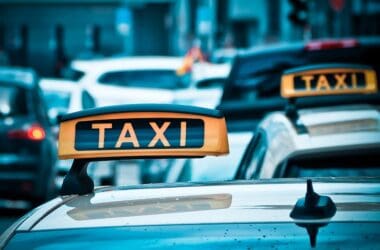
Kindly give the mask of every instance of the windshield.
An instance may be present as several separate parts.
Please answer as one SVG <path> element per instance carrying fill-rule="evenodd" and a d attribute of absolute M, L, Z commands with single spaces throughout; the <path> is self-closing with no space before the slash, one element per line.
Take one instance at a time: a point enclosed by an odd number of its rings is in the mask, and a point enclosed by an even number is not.
<path fill-rule="evenodd" d="M 173 89 L 182 88 L 186 87 L 184 83 L 180 77 L 175 74 L 177 73 L 173 70 L 129 70 L 127 71 L 119 71 L 111 72 L 104 74 L 99 78 L 99 82 L 106 85 L 114 85 L 126 87 L 154 88 L 167 89 Z"/>
<path fill-rule="evenodd" d="M 4 85 L 0 83 L 0 117 L 14 116 L 25 115 L 27 114 L 26 93 L 25 89 L 20 87 Z"/>
<path fill-rule="evenodd" d="M 73 81 L 75 82 L 80 80 L 85 74 L 84 72 L 73 68 L 66 68 L 65 70 L 64 68 L 62 75 L 64 79 Z"/>
<path fill-rule="evenodd" d="M 282 177 L 288 177 L 292 178 L 297 177 L 346 177 L 369 176 L 380 176 L 380 160 L 376 151 L 368 149 L 367 151 L 360 150 L 356 152 L 345 152 L 338 154 L 331 154 L 326 156 L 315 154 L 309 157 L 302 157 L 301 159 L 293 158 L 288 159 L 287 162 L 283 163 L 283 167 L 278 167 L 280 172 L 276 173 Z M 283 176 L 281 176 L 281 171 L 283 171 Z"/>
<path fill-rule="evenodd" d="M 52 110 L 58 110 L 66 112 L 68 110 L 70 102 L 70 94 L 69 92 L 57 91 L 46 91 L 46 89 L 43 93 L 45 102 L 47 105 L 49 112 Z"/>

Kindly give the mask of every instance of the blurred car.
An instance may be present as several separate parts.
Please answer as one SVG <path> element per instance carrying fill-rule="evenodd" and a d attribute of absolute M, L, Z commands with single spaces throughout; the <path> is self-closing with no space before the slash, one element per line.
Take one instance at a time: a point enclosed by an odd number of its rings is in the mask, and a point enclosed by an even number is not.
<path fill-rule="evenodd" d="M 290 119 L 280 112 L 276 112 L 270 115 L 261 122 L 245 156 L 246 160 L 240 167 L 240 173 L 238 179 L 294 177 L 347 176 L 380 176 L 380 112 L 378 107 L 366 105 L 357 105 L 353 106 L 345 106 L 299 110 L 299 120 L 307 131 L 297 131 Z"/>
<path fill-rule="evenodd" d="M 59 141 L 59 156 L 65 159 L 74 158 L 73 165 L 62 186 L 61 196 L 39 207 L 12 225 L 0 238 L 0 247 L 5 249 L 40 248 L 66 249 L 70 248 L 109 249 L 130 248 L 134 249 L 169 248 L 192 249 L 225 249 L 291 247 L 304 248 L 315 247 L 322 248 L 379 247 L 380 203 L 380 180 L 376 178 L 348 179 L 329 178 L 312 180 L 270 180 L 264 181 L 201 183 L 147 185 L 127 187 L 95 187 L 86 173 L 88 163 L 111 159 L 133 159 L 203 157 L 207 155 L 225 155 L 229 150 L 225 119 L 219 111 L 176 105 L 125 105 L 100 108 L 69 114 L 62 117 Z"/>
<path fill-rule="evenodd" d="M 114 58 L 90 60 L 76 60 L 71 63 L 71 67 L 67 73 L 67 78 L 78 82 L 95 98 L 97 106 L 113 105 L 118 104 L 153 103 L 173 103 L 213 108 L 219 103 L 224 82 L 230 71 L 230 64 L 221 64 L 199 63 L 195 64 L 191 73 L 187 75 L 181 76 L 177 75 L 176 71 L 182 64 L 183 59 L 178 57 L 122 57 L 120 58 Z"/>
<path fill-rule="evenodd" d="M 122 104 L 153 103 L 172 103 L 174 99 L 173 94 L 173 90 L 175 90 L 188 87 L 188 82 L 184 81 L 181 77 L 177 76 L 176 71 L 180 66 L 182 62 L 182 58 L 170 57 L 121 57 L 119 58 L 110 58 L 90 60 L 76 60 L 71 63 L 71 67 L 68 78 L 78 81 L 80 85 L 94 97 L 97 106 L 102 106 Z"/>
<path fill-rule="evenodd" d="M 50 78 L 42 78 L 39 83 L 42 90 L 45 102 L 48 109 L 48 113 L 53 129 L 57 139 L 58 137 L 58 123 L 59 117 L 67 113 L 70 113 L 86 109 L 95 107 L 95 101 L 88 92 L 84 90 L 74 82 L 66 80 Z M 73 160 L 58 160 L 56 163 L 57 172 L 58 176 L 58 184 L 61 184 L 65 175 L 66 175 L 69 170 Z"/>
<path fill-rule="evenodd" d="M 231 73 L 227 79 L 221 101 L 217 108 L 225 114 L 230 131 L 234 130 L 237 131 L 252 130 L 267 113 L 274 111 L 283 111 L 288 101 L 280 97 L 280 83 L 283 72 L 292 68 L 309 65 L 325 63 L 343 63 L 367 65 L 373 68 L 379 76 L 380 70 L 380 65 L 376 56 L 380 50 L 380 37 L 373 37 L 371 38 L 341 39 L 319 40 L 313 40 L 308 42 L 288 43 L 257 47 L 253 49 L 245 51 L 239 51 L 235 57 L 231 69 Z M 312 102 L 308 100 L 301 100 L 297 103 L 299 107 L 316 107 L 327 98 L 315 98 Z"/>
<path fill-rule="evenodd" d="M 200 63 L 195 63 L 192 68 L 191 75 L 191 83 L 189 88 L 184 89 L 176 91 L 174 103 L 203 107 L 208 108 L 215 108 L 219 104 L 223 90 L 224 85 L 230 71 L 231 64 L 222 64 Z"/>
<path fill-rule="evenodd" d="M 243 132 L 228 132 L 228 140 L 230 147 L 230 151 L 228 155 L 217 157 L 207 156 L 201 159 L 170 159 L 166 167 L 160 174 L 164 179 L 160 179 L 160 182 L 172 183 L 177 182 L 190 182 L 218 181 L 233 180 L 235 177 L 237 167 L 242 157 L 249 143 L 253 133 L 251 132 L 241 131 Z M 142 182 L 146 184 L 150 182 Z M 234 167 L 230 166 L 234 164 Z"/>
<path fill-rule="evenodd" d="M 49 117 L 53 122 L 57 117 L 57 116 L 82 110 L 95 107 L 95 101 L 91 95 L 80 87 L 75 82 L 66 80 L 50 78 L 43 78 L 40 80 L 40 84 L 48 110 Z"/>
<path fill-rule="evenodd" d="M 316 200 L 322 202 L 318 210 L 309 207 L 309 213 L 304 213 L 306 218 L 298 219 L 302 206 L 295 206 L 297 200 L 305 195 L 306 186 L 304 180 L 271 180 L 256 182 L 231 182 L 188 184 L 177 185 L 161 184 L 114 188 L 106 187 L 100 188 L 90 195 L 81 195 L 59 197 L 45 204 L 20 220 L 1 236 L 0 246 L 7 250 L 28 248 L 35 249 L 79 249 L 83 248 L 94 249 L 118 249 L 122 248 L 141 249 L 253 249 L 292 248 L 307 249 L 313 247 L 317 249 L 344 248 L 379 249 L 380 203 L 380 180 L 375 178 L 359 179 L 339 179 L 327 178 L 314 181 L 314 191 L 326 195 Z M 318 213 L 321 209 L 325 214 Z M 293 219 L 290 214 L 298 218 Z"/>
<path fill-rule="evenodd" d="M 283 76 L 281 93 L 288 98 L 301 98 L 312 99 L 321 94 L 333 100 L 338 97 L 344 97 L 349 104 L 332 104 L 326 107 L 303 109 L 298 109 L 291 103 L 285 112 L 275 112 L 268 115 L 259 125 L 242 159 L 236 175 L 237 179 L 296 177 L 345 176 L 380 176 L 380 99 L 377 93 L 377 79 L 375 71 L 370 68 L 357 65 L 337 64 L 298 68 L 290 70 Z M 355 100 L 355 92 L 363 98 Z M 306 88 L 302 87 L 301 78 L 305 81 Z M 323 84 L 328 88 L 317 88 Z M 335 84 L 342 85 L 338 89 Z M 316 88 L 311 86 L 317 84 Z M 316 79 L 310 82 L 309 79 Z"/>
<path fill-rule="evenodd" d="M 54 166 L 56 159 L 56 148 L 55 139 L 51 130 L 49 121 L 41 90 L 38 84 L 39 79 L 34 71 L 28 69 L 0 67 L 0 136 L 1 140 L 0 147 L 0 176 L 2 184 L 0 188 L 0 197 L 4 199 L 19 200 L 26 200 L 30 201 L 35 205 L 47 200 L 51 198 L 54 193 L 54 184 L 55 170 Z"/>

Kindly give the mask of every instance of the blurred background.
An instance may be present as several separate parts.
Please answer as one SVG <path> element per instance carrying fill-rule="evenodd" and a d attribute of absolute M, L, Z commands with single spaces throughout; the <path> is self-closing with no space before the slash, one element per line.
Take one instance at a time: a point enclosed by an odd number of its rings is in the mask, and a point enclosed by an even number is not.
<path fill-rule="evenodd" d="M 313 0 L 301 1 L 276 0 L 260 1 L 238 0 L 73 0 L 0 0 L 0 61 L 4 64 L 32 67 L 43 76 L 62 76 L 62 70 L 71 60 L 118 55 L 184 55 L 195 43 L 200 45 L 203 52 L 210 56 L 219 49 L 244 48 L 282 41 L 293 41 L 329 37 L 343 37 L 363 35 L 378 35 L 380 31 L 378 24 L 380 12 L 380 2 L 376 0 Z"/>

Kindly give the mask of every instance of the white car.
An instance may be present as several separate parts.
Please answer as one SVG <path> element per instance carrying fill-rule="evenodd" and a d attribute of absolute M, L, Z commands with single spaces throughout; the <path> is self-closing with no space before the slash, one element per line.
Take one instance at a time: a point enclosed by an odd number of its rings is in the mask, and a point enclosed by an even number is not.
<path fill-rule="evenodd" d="M 181 77 L 177 76 L 176 71 L 182 64 L 182 58 L 176 57 L 121 57 L 119 58 L 110 58 L 91 60 L 76 60 L 71 63 L 72 79 L 77 79 L 82 87 L 88 91 L 95 99 L 97 106 L 104 106 L 122 104 L 151 103 L 172 103 L 174 97 L 173 90 L 188 87 Z"/>
<path fill-rule="evenodd" d="M 48 110 L 48 114 L 51 119 L 55 119 L 57 115 L 75 112 L 83 109 L 96 107 L 93 98 L 85 91 L 79 86 L 75 82 L 66 80 L 50 78 L 42 78 L 40 81 L 40 86 L 42 90 Z"/>
<path fill-rule="evenodd" d="M 175 71 L 180 68 L 183 62 L 183 58 L 177 57 L 150 57 L 132 57 L 110 58 L 91 60 L 77 60 L 72 62 L 68 77 L 79 82 L 81 86 L 85 89 L 95 98 L 97 106 L 102 106 L 122 104 L 151 103 L 170 103 L 185 104 L 206 107 L 215 107 L 219 102 L 221 96 L 224 83 L 224 79 L 228 76 L 230 69 L 230 64 L 215 65 L 209 63 L 195 64 L 191 76 L 178 76 Z"/>
<path fill-rule="evenodd" d="M 209 108 L 215 108 L 219 104 L 223 91 L 224 83 L 228 76 L 230 71 L 231 65 L 229 64 L 220 64 L 202 63 L 194 64 L 191 75 L 191 83 L 188 89 L 180 90 L 176 92 L 175 98 L 175 102 L 179 104 L 184 104 Z"/>

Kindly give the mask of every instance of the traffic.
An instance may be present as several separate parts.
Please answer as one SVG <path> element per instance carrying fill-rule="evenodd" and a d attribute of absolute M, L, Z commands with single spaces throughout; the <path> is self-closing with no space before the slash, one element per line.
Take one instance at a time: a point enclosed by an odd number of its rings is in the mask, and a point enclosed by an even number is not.
<path fill-rule="evenodd" d="M 351 1 L 331 1 L 323 6 L 317 1 L 291 0 L 271 5 L 244 1 L 187 1 L 179 0 L 160 3 L 154 1 L 130 2 L 119 5 L 110 1 L 49 2 L 12 4 L 7 1 L 0 2 L 0 249 L 273 249 L 380 249 L 380 65 L 376 56 L 380 50 L 380 32 L 359 11 L 369 6 Z M 60 25 L 49 44 L 56 52 L 56 65 L 37 58 L 44 55 L 33 40 L 33 28 L 29 39 L 29 26 L 22 26 L 20 54 L 12 51 L 11 26 L 2 26 L 4 19 L 17 23 L 23 10 L 49 15 L 51 20 L 69 13 L 92 17 L 96 13 L 104 26 L 87 26 L 84 38 L 78 33 L 67 43 L 63 36 L 72 36 L 87 19 L 72 20 L 79 28 L 73 28 L 67 22 Z M 317 14 L 325 11 L 336 18 L 319 27 Z M 267 35 L 260 40 L 254 37 L 261 22 L 266 22 Z M 379 20 L 378 4 L 368 0 L 374 11 L 373 21 Z M 286 13 L 288 6 L 292 11 L 286 18 L 273 16 L 274 12 Z M 70 58 L 63 52 L 76 48 L 78 53 Z M 367 24 L 367 30 L 355 25 L 355 21 Z M 48 21 L 41 17 L 39 25 L 44 24 L 46 29 Z M 84 39 L 86 48 L 75 47 Z M 265 15 L 257 14 L 258 9 L 269 11 Z M 8 13 L 20 13 L 10 19 Z M 249 23 L 243 22 L 245 16 L 251 18 Z M 118 51 L 116 37 L 121 38 Z M 103 43 L 100 34 L 109 40 Z M 111 12 L 112 19 L 105 18 Z"/>

